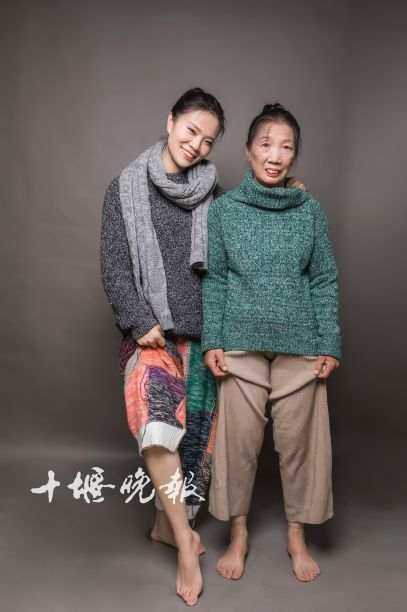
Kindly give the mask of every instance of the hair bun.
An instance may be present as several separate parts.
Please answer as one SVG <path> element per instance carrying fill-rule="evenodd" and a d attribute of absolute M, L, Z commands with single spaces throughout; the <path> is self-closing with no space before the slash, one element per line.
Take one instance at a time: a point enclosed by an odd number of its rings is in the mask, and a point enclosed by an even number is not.
<path fill-rule="evenodd" d="M 262 114 L 268 114 L 277 110 L 284 110 L 284 108 L 281 104 L 277 102 L 277 103 L 268 104 L 264 105 L 262 112 Z"/>

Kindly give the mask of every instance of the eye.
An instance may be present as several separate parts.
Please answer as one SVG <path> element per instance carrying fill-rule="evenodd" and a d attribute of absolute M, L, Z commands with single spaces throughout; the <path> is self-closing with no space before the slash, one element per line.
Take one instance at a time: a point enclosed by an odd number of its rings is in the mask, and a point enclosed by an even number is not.
<path fill-rule="evenodd" d="M 293 150 L 293 147 L 289 145 L 285 145 L 284 148 L 289 150 Z"/>
<path fill-rule="evenodd" d="M 189 127 L 187 128 L 190 133 L 195 134 L 195 130 L 193 128 Z"/>
<path fill-rule="evenodd" d="M 214 144 L 213 143 L 212 141 L 205 141 L 205 144 L 210 147 Z"/>

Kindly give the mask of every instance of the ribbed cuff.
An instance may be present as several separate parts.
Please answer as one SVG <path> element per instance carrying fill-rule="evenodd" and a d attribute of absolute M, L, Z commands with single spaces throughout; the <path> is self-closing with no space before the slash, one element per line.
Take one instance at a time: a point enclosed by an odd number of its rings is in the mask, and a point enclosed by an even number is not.
<path fill-rule="evenodd" d="M 132 337 L 137 340 L 146 334 L 154 327 L 159 323 L 152 317 L 148 319 L 145 319 L 139 324 L 132 327 L 131 330 Z"/>
<path fill-rule="evenodd" d="M 210 350 L 221 349 L 223 349 L 223 341 L 219 340 L 218 341 L 214 340 L 215 341 L 201 341 L 201 347 L 202 353 L 204 353 Z"/>
<path fill-rule="evenodd" d="M 340 360 L 342 356 L 340 340 L 334 341 L 326 339 L 327 340 L 321 340 L 318 344 L 318 348 L 317 353 L 320 355 L 324 355 L 331 356 L 339 360 Z"/>

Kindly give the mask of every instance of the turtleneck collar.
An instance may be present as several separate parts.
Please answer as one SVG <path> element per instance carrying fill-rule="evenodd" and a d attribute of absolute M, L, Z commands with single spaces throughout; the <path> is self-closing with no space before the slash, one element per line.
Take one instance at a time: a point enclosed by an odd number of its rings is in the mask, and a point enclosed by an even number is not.
<path fill-rule="evenodd" d="M 300 206 L 312 198 L 309 193 L 296 188 L 278 187 L 267 187 L 262 185 L 255 179 L 251 170 L 247 170 L 243 182 L 235 189 L 228 193 L 234 200 L 257 207 L 275 210 L 280 210 Z"/>

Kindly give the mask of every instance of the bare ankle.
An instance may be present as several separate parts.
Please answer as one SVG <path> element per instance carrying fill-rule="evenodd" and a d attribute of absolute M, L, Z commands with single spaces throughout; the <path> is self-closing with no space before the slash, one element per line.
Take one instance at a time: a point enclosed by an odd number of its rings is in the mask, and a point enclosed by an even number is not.
<path fill-rule="evenodd" d="M 242 515 L 240 516 L 232 517 L 230 523 L 230 530 L 231 534 L 239 534 L 243 535 L 247 534 L 248 530 L 247 529 L 247 519 L 246 515 Z"/>
<path fill-rule="evenodd" d="M 182 551 L 186 549 L 189 550 L 192 544 L 194 543 L 195 539 L 194 533 L 199 537 L 197 533 L 193 531 L 190 527 L 184 529 L 178 530 L 175 537 L 179 550 Z"/>
<path fill-rule="evenodd" d="M 288 521 L 288 527 L 291 528 L 301 530 L 303 529 L 304 525 L 303 523 L 296 521 Z"/>

